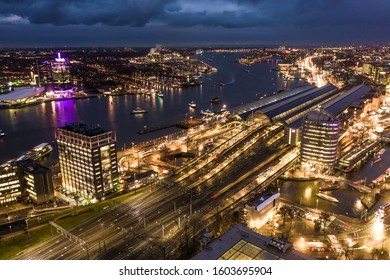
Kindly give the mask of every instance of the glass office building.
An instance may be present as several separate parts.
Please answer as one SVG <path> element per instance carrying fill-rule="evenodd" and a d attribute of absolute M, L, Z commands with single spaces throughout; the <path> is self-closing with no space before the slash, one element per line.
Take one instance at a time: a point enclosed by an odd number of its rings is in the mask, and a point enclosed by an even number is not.
<path fill-rule="evenodd" d="M 94 127 L 81 123 L 72 123 L 65 126 L 66 127 L 59 128 L 57 138 L 58 150 L 63 183 L 63 187 L 70 192 L 83 197 L 100 199 L 118 188 L 118 174 L 117 161 L 116 140 L 113 136 L 113 132 L 108 132 L 98 126 Z"/>
<path fill-rule="evenodd" d="M 329 171 L 333 170 L 336 160 L 338 142 L 340 127 L 340 121 L 322 108 L 317 108 L 305 115 L 303 120 L 301 144 L 300 150 L 301 162 L 303 163 L 307 163 L 312 167 L 324 171 L 329 170 Z"/>

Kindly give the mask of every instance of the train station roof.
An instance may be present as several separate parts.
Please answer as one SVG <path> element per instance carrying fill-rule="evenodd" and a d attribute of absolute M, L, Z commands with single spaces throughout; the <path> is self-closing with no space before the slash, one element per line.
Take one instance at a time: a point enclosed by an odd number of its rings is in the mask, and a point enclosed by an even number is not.
<path fill-rule="evenodd" d="M 269 96 L 261 97 L 261 99 L 232 108 L 230 111 L 233 114 L 242 116 L 251 114 L 252 112 L 264 107 L 272 105 L 283 101 L 291 98 L 302 93 L 316 88 L 314 85 L 308 84 L 301 87 L 296 88 L 286 91 L 279 92 Z"/>
<path fill-rule="evenodd" d="M 321 104 L 321 108 L 335 117 L 339 115 L 350 106 L 355 102 L 359 100 L 371 91 L 369 87 L 362 85 L 358 85 L 348 90 L 343 90 L 337 93 L 335 97 L 325 103 Z M 303 117 L 293 121 L 287 125 L 291 128 L 298 128 L 302 125 L 303 121 Z"/>
<path fill-rule="evenodd" d="M 334 116 L 338 116 L 353 103 L 358 100 L 359 100 L 364 96 L 372 90 L 368 87 L 363 85 L 357 85 L 350 89 L 342 92 L 339 96 L 327 102 L 322 105 L 323 108 Z"/>

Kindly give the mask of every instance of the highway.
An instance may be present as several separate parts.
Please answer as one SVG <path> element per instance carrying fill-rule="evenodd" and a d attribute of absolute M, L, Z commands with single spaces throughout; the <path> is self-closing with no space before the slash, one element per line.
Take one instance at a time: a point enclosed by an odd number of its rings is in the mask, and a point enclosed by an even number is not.
<path fill-rule="evenodd" d="M 325 85 L 326 83 L 325 79 L 323 77 L 320 72 L 317 68 L 312 61 L 312 59 L 315 57 L 313 56 L 308 56 L 310 57 L 306 57 L 303 62 L 303 66 L 310 72 L 311 72 L 313 81 L 316 85 L 317 87 L 321 87 Z M 311 82 L 310 80 L 309 82 Z"/>

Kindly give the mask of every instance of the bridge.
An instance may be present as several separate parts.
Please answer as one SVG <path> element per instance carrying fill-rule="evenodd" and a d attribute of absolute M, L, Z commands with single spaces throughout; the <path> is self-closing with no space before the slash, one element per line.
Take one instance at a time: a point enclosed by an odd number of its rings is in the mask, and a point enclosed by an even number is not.
<path fill-rule="evenodd" d="M 355 183 L 349 180 L 341 178 L 334 176 L 318 174 L 316 174 L 317 179 L 318 178 L 321 178 L 326 180 L 330 180 L 336 182 L 341 182 L 345 183 L 350 186 L 354 188 L 360 192 L 364 193 L 368 193 L 372 191 L 372 189 L 364 185 L 358 184 Z"/>

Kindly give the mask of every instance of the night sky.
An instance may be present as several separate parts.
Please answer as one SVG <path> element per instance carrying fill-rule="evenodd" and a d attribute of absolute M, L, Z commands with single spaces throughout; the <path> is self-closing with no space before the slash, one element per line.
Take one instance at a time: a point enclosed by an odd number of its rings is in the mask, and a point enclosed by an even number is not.
<path fill-rule="evenodd" d="M 86 46 L 90 47 L 105 46 L 152 46 L 156 44 L 162 44 L 166 46 L 186 46 L 197 47 L 220 46 L 256 46 L 289 45 L 301 46 L 363 44 L 386 44 L 390 42 L 390 0 L 385 0 L 0 0 L 0 47 L 69 47 Z"/>

